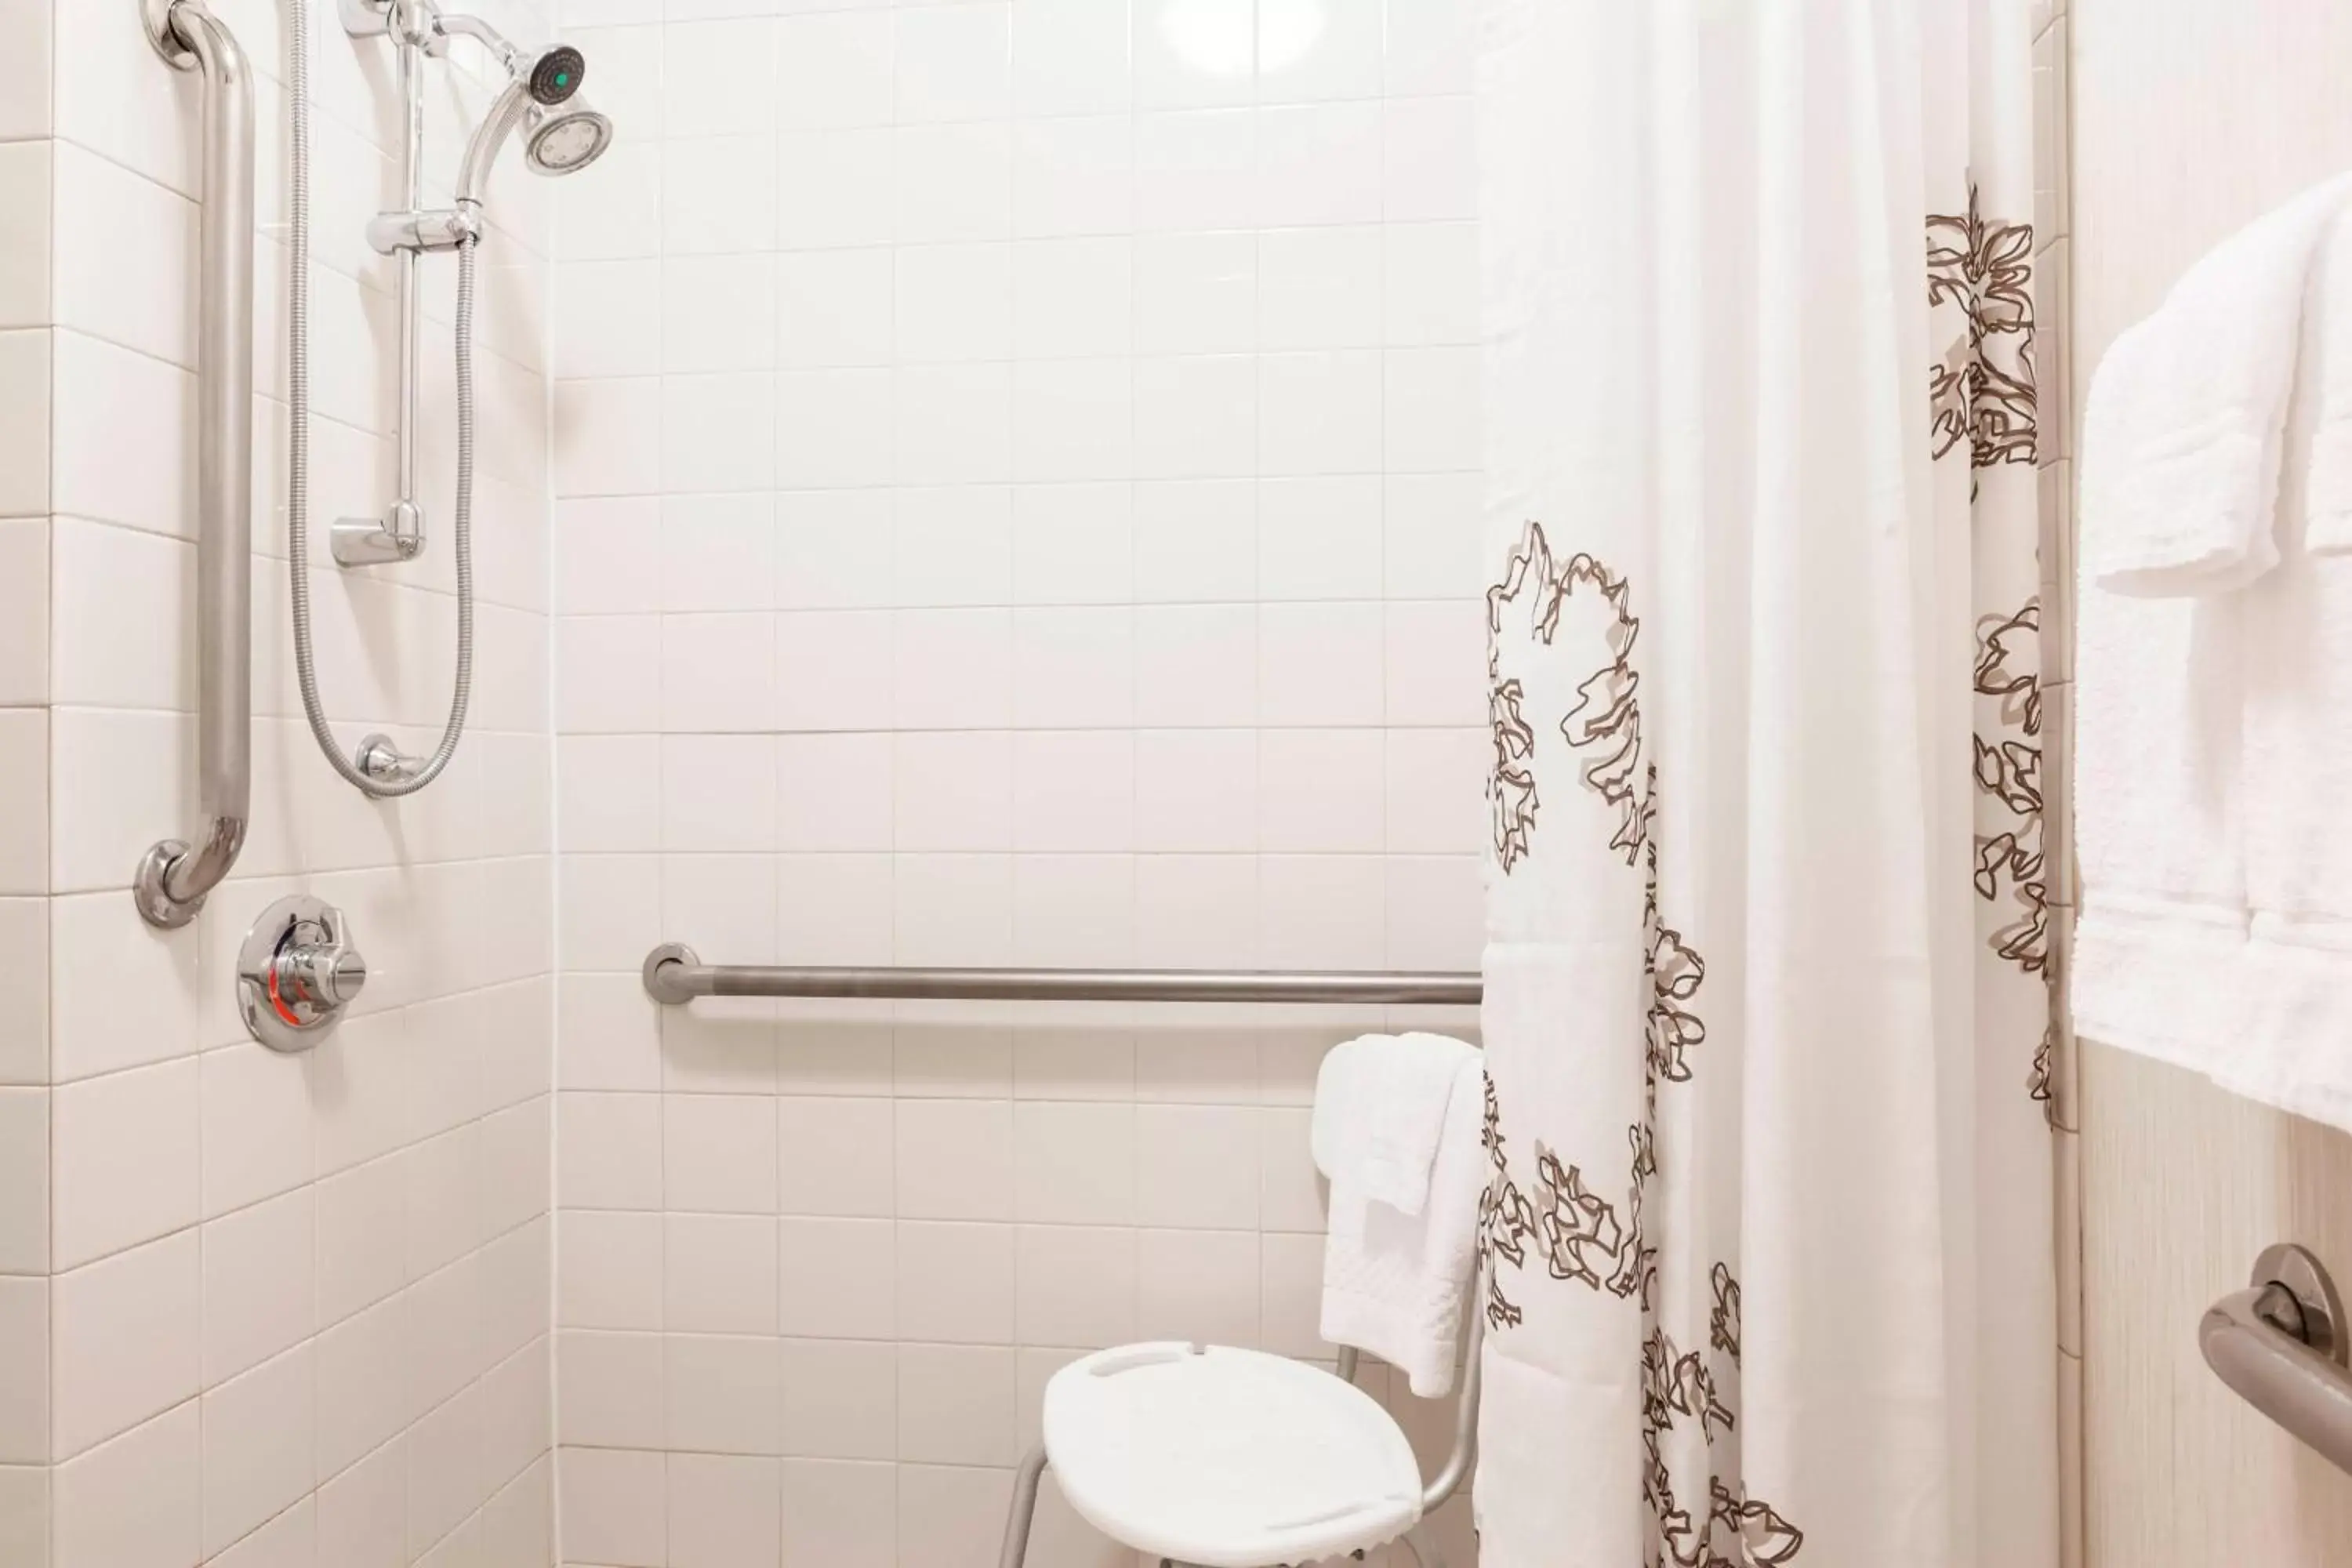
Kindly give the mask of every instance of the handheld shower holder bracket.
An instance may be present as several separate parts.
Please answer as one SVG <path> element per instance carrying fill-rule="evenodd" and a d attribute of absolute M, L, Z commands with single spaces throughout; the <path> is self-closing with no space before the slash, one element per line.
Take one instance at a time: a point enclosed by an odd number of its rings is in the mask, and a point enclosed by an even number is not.
<path fill-rule="evenodd" d="M 406 562 L 415 559 L 424 550 L 425 540 L 422 510 L 413 500 L 403 500 L 393 502 L 383 518 L 340 518 L 331 526 L 331 552 L 337 563 L 344 568 Z"/>
<path fill-rule="evenodd" d="M 338 0 L 339 19 L 345 33 L 352 37 L 389 37 L 421 47 L 437 31 L 437 8 L 428 0 Z"/>
<path fill-rule="evenodd" d="M 448 252 L 481 239 L 483 223 L 478 206 L 468 204 L 451 208 L 383 212 L 369 221 L 365 236 L 372 249 L 389 257 L 404 251 L 422 253 Z"/>
<path fill-rule="evenodd" d="M 377 732 L 364 736 L 353 754 L 354 765 L 370 778 L 383 784 L 400 784 L 416 776 L 422 770 L 423 759 L 402 752 L 389 735 Z"/>

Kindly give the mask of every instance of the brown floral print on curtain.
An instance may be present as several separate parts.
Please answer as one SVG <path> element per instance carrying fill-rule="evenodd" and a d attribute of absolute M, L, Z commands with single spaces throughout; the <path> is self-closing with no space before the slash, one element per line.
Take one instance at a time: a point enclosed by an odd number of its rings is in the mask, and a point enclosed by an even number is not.
<path fill-rule="evenodd" d="M 2050 917 L 2043 839 L 2045 805 L 2041 782 L 2042 723 L 2038 659 L 2042 606 L 2031 597 L 2016 613 L 1979 617 L 1974 685 L 1979 713 L 1974 741 L 1976 784 L 1979 796 L 1973 880 L 1978 897 L 1994 910 L 2008 909 L 1987 938 L 1993 953 L 2023 973 L 2050 984 Z M 2053 1031 L 2046 1026 L 2037 1043 L 2026 1078 L 2029 1095 L 2053 1115 Z"/>
<path fill-rule="evenodd" d="M 1541 525 L 1530 521 L 1487 597 L 1493 766 L 1486 784 L 1498 866 L 1508 876 L 1533 854 L 1540 785 L 1534 770 L 1536 731 L 1523 682 L 1502 676 L 1503 638 L 1522 632 L 1538 647 L 1552 647 L 1570 602 L 1585 592 L 1599 608 L 1607 662 L 1576 687 L 1577 700 L 1556 722 L 1568 744 L 1584 754 L 1578 779 L 1616 814 L 1610 847 L 1643 877 L 1643 952 L 1650 994 L 1644 1033 L 1644 1119 L 1628 1129 L 1631 1176 L 1622 1207 L 1594 1190 L 1583 1167 L 1537 1143 L 1533 1194 L 1512 1175 L 1496 1090 L 1488 1080 L 1482 1137 L 1493 1171 L 1480 1205 L 1479 1252 L 1486 1282 L 1483 1310 L 1498 1332 L 1525 1321 L 1502 1271 L 1524 1273 L 1530 1253 L 1541 1258 L 1548 1279 L 1627 1301 L 1643 1318 L 1642 1427 L 1644 1501 L 1653 1529 L 1645 1568 L 1748 1568 L 1789 1563 L 1801 1549 L 1803 1534 L 1773 1509 L 1728 1483 L 1739 1468 L 1736 1434 L 1740 1343 L 1738 1283 L 1727 1263 L 1714 1264 L 1706 1348 L 1681 1352 L 1657 1319 L 1658 1250 L 1644 1235 L 1643 1204 L 1658 1173 L 1654 1126 L 1661 1087 L 1689 1082 L 1706 1026 L 1694 1005 L 1706 975 L 1704 957 L 1663 919 L 1655 831 L 1658 767 L 1644 756 L 1640 672 L 1633 658 L 1641 631 L 1628 580 L 1590 553 L 1556 558 Z M 1694 1424 L 1707 1463 L 1707 1496 L 1697 1518 L 1675 1495 L 1668 1436 Z"/>
<path fill-rule="evenodd" d="M 2056 1126 L 2056 1116 L 2053 1080 L 2056 1041 L 2054 1026 L 2046 1026 L 2033 1058 L 2028 1077 L 2029 1098 L 2043 1105 L 2045 1120 Z"/>
<path fill-rule="evenodd" d="M 2036 324 L 2032 290 L 2032 226 L 1988 220 L 1982 213 L 1979 189 L 1971 182 L 1967 214 L 1927 218 L 1929 307 L 1954 306 L 1966 324 L 1930 374 L 1933 456 L 1939 459 L 1967 442 L 1972 469 L 2038 461 L 2037 395 L 2033 362 Z M 1998 957 L 2047 981 L 2049 932 L 2042 845 L 2042 759 L 2038 649 L 2041 618 L 2039 598 L 2029 598 L 2016 613 L 1979 618 L 1974 689 L 1980 706 L 1974 742 L 1976 783 L 1980 796 L 1973 881 L 1987 904 L 2013 906 L 1987 939 Z M 2052 1041 L 2046 1033 L 2038 1044 L 2027 1080 L 2033 1100 L 2049 1102 Z"/>
<path fill-rule="evenodd" d="M 2029 974 L 2046 974 L 2048 960 L 2048 918 L 2042 848 L 2042 712 L 2039 676 L 2031 667 L 2038 653 L 2042 613 L 2037 597 L 2010 616 L 1986 616 L 1979 621 L 1974 689 L 1978 697 L 1992 700 L 1995 729 L 1989 736 L 1981 727 L 1974 737 L 1977 786 L 2000 825 L 1977 832 L 1976 889 L 1980 898 L 1994 904 L 2007 899 L 2016 906 L 2014 915 L 1991 937 L 1994 952 Z"/>
<path fill-rule="evenodd" d="M 1966 329 L 1929 373 L 1935 457 L 1939 458 L 1967 442 L 1974 468 L 2038 460 L 2037 395 L 2033 360 L 2036 322 L 2032 292 L 2033 229 L 2031 224 L 1989 221 L 1981 215 L 1979 191 L 1972 182 L 1967 214 L 1927 218 L 1929 305 L 1956 304 L 1965 315 Z"/>

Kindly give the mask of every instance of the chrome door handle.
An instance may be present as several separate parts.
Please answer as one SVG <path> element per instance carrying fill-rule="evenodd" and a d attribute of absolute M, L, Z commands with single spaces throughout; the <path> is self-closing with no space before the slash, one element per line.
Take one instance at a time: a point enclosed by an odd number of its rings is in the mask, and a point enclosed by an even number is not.
<path fill-rule="evenodd" d="M 2265 1249 L 2255 1265 L 2250 1288 L 2223 1298 L 2205 1313 L 2198 1336 L 2204 1358 L 2221 1380 L 2261 1412 L 2340 1468 L 2352 1473 L 2352 1370 L 2347 1370 L 2347 1324 L 2336 1287 L 2315 1256 L 2301 1247 L 2283 1244 Z"/>

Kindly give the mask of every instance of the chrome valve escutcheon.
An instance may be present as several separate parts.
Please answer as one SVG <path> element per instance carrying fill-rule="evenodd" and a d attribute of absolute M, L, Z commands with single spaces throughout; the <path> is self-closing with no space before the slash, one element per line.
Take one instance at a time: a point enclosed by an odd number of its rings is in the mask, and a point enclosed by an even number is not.
<path fill-rule="evenodd" d="M 287 1054 L 309 1049 L 325 1036 L 364 985 L 368 972 L 364 957 L 346 942 L 345 921 L 341 911 L 315 898 L 298 895 L 280 900 L 267 910 L 248 932 L 240 953 L 237 980 L 240 1010 L 250 1034 L 264 1046 Z"/>

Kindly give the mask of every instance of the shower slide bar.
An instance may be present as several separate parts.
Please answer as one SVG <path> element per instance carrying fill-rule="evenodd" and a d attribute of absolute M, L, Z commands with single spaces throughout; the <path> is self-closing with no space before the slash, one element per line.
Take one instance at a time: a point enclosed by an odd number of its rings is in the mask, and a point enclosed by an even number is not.
<path fill-rule="evenodd" d="M 1303 972 L 762 966 L 704 964 L 691 948 L 671 942 L 653 949 L 642 967 L 644 987 L 658 1002 L 675 1006 L 702 996 L 1143 1003 L 1347 1004 L 1476 1005 L 1484 996 L 1481 975 L 1458 972 Z"/>
<path fill-rule="evenodd" d="M 132 892 L 141 913 L 151 925 L 169 929 L 186 925 L 236 862 L 247 833 L 250 797 L 252 369 L 255 215 L 255 93 L 247 59 L 232 33 L 198 0 L 138 0 L 150 41 L 170 65 L 203 75 L 199 277 L 197 468 L 198 782 L 203 825 L 190 842 L 166 838 L 149 848 L 138 868 Z"/>
<path fill-rule="evenodd" d="M 2315 1255 L 2294 1245 L 2268 1247 L 2256 1260 L 2250 1288 L 2225 1298 L 2206 1311 L 2198 1336 L 2204 1359 L 2221 1381 L 2265 1415 L 2339 1468 L 2352 1473 L 2352 1327 L 2333 1281 Z"/>

